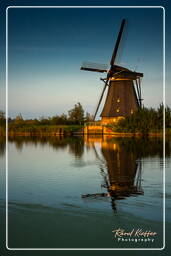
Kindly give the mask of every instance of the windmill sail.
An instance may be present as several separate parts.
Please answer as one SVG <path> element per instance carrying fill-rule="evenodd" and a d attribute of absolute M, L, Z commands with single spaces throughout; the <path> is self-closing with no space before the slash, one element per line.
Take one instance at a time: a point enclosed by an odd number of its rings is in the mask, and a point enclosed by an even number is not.
<path fill-rule="evenodd" d="M 125 25 L 125 21 L 127 20 L 123 19 L 121 25 L 117 40 L 115 46 L 112 56 L 110 63 L 112 67 L 113 66 L 115 61 L 119 46 L 123 32 L 124 27 Z"/>
<path fill-rule="evenodd" d="M 103 64 L 88 62 L 83 62 L 83 63 L 80 69 L 81 70 L 96 72 L 100 72 L 102 73 L 107 72 L 108 66 L 107 64 Z"/>

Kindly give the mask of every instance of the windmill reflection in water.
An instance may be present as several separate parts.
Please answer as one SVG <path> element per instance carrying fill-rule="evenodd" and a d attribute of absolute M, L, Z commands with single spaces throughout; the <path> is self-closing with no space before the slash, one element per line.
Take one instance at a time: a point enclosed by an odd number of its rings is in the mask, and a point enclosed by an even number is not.
<path fill-rule="evenodd" d="M 107 193 L 103 193 L 85 194 L 81 197 L 85 199 L 88 198 L 101 198 L 110 197 L 111 201 L 112 209 L 116 212 L 116 200 L 120 200 L 132 196 L 143 195 L 144 193 L 141 186 L 142 174 L 142 164 L 141 159 L 137 159 L 134 153 L 130 151 L 126 150 L 126 148 L 117 141 L 109 141 L 102 139 L 100 140 L 101 146 L 101 157 L 96 148 L 94 143 L 98 140 L 89 137 L 86 142 L 87 146 L 92 147 L 97 160 L 99 164 L 100 173 L 103 178 L 103 182 L 101 185 L 102 187 L 107 189 Z"/>

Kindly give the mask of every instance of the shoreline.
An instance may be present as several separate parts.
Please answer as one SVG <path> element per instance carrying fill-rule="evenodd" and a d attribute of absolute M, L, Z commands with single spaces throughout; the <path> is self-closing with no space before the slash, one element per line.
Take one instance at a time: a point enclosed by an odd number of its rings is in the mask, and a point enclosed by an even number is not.
<path fill-rule="evenodd" d="M 8 137 L 61 137 L 65 137 L 84 136 L 102 136 L 121 137 L 160 137 L 164 137 L 163 132 L 154 133 L 156 132 L 151 132 L 147 134 L 137 133 L 129 133 L 131 132 L 125 133 L 114 132 L 106 133 L 93 133 L 75 132 L 65 132 L 61 133 L 51 132 L 45 132 L 41 133 L 37 132 L 38 133 L 30 132 L 9 132 L 8 135 Z M 168 137 L 170 136 L 171 138 L 171 134 L 169 133 L 167 134 L 166 132 L 165 136 Z M 6 134 L 1 135 L 2 137 L 6 137 Z"/>
<path fill-rule="evenodd" d="M 60 125 L 58 126 L 38 126 L 28 127 L 30 126 L 24 127 L 16 127 L 16 129 L 12 129 L 12 127 L 9 127 L 8 132 L 8 137 L 57 137 L 61 136 L 63 137 L 84 136 L 98 136 L 125 137 L 164 137 L 163 130 L 150 131 L 146 133 L 140 132 L 130 132 L 114 131 L 109 127 L 102 126 L 101 129 L 97 126 L 92 126 L 87 128 L 86 126 L 78 125 L 66 125 L 64 126 Z M 1 127 L 0 132 L 0 136 L 2 137 L 6 137 L 6 131 L 5 127 Z M 165 133 L 165 137 L 170 137 L 171 139 L 171 130 L 170 128 L 166 128 Z"/>

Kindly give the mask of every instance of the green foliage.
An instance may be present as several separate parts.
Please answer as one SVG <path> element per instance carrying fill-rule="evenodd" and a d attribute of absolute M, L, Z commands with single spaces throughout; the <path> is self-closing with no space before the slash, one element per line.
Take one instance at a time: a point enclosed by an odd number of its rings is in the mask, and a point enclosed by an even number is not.
<path fill-rule="evenodd" d="M 39 126 L 43 126 L 66 125 L 81 125 L 86 121 L 90 119 L 91 119 L 91 115 L 87 112 L 85 118 L 84 115 L 84 110 L 81 104 L 80 103 L 76 103 L 72 109 L 68 111 L 68 116 L 65 114 L 57 115 L 50 117 L 45 117 L 43 116 L 38 119 L 30 119 L 24 120 L 21 114 L 17 115 L 14 119 L 9 118 L 9 123 L 10 127 L 16 128 L 29 126 L 29 127 L 37 125 Z M 0 111 L 0 123 L 2 118 L 4 123 L 5 121 L 4 112 L 2 111 Z"/>
<path fill-rule="evenodd" d="M 84 111 L 82 105 L 78 102 L 79 103 L 75 104 L 74 108 L 68 111 L 69 121 L 71 121 L 71 123 L 79 124 L 83 124 L 84 120 Z"/>
<path fill-rule="evenodd" d="M 6 125 L 5 112 L 1 111 L 0 112 L 0 136 L 5 136 L 6 131 L 5 130 Z"/>
<path fill-rule="evenodd" d="M 171 128 L 171 109 L 167 106 L 166 105 L 165 112 L 165 122 L 166 128 Z"/>
<path fill-rule="evenodd" d="M 72 134 L 73 132 L 78 130 L 82 127 L 79 125 L 49 125 L 51 124 L 45 125 L 40 125 L 42 124 L 34 125 L 26 125 L 18 126 L 13 123 L 12 122 L 9 126 L 9 127 L 8 131 L 10 135 L 20 134 L 31 135 L 37 135 L 41 136 L 48 135 L 50 136 L 51 135 L 61 134 L 68 135 Z"/>
<path fill-rule="evenodd" d="M 112 129 L 117 132 L 123 132 L 140 133 L 144 135 L 149 133 L 150 132 L 157 132 L 162 130 L 163 126 L 163 113 L 164 109 L 163 108 L 163 104 L 160 104 L 159 108 L 156 110 L 152 108 L 148 109 L 149 108 L 144 108 L 140 109 L 132 114 L 128 116 L 124 119 L 120 120 L 116 125 L 112 125 Z M 168 106 L 165 108 L 165 112 L 166 128 L 170 128 L 171 126 L 171 111 L 169 107 Z"/>
<path fill-rule="evenodd" d="M 0 112 L 0 127 L 4 127 L 6 123 L 5 114 L 5 112 L 1 111 Z"/>
<path fill-rule="evenodd" d="M 60 125 L 61 124 L 66 125 L 68 123 L 67 116 L 68 115 L 63 114 L 60 116 L 57 115 L 52 117 L 50 121 L 50 124 L 53 125 Z"/>

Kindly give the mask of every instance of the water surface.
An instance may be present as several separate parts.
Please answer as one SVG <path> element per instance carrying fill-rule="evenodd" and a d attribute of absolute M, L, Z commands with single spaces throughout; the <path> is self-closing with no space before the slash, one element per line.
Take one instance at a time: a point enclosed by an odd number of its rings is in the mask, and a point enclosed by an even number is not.
<path fill-rule="evenodd" d="M 9 210 L 8 215 L 8 247 L 13 248 L 117 248 L 126 247 L 161 248 L 163 244 L 163 147 L 161 139 L 110 138 L 106 137 L 66 138 L 61 137 L 43 138 L 18 137 L 9 139 L 8 150 L 9 154 L 8 183 Z M 149 230 L 157 233 L 153 242 L 118 241 L 112 231 L 119 228 L 129 231 L 136 229 Z M 166 170 L 170 168 L 170 143 L 166 142 Z M 1 161 L 5 161 L 5 145 L 1 142 Z M 171 198 L 169 190 L 166 196 Z M 1 206 L 5 200 L 1 198 Z"/>

